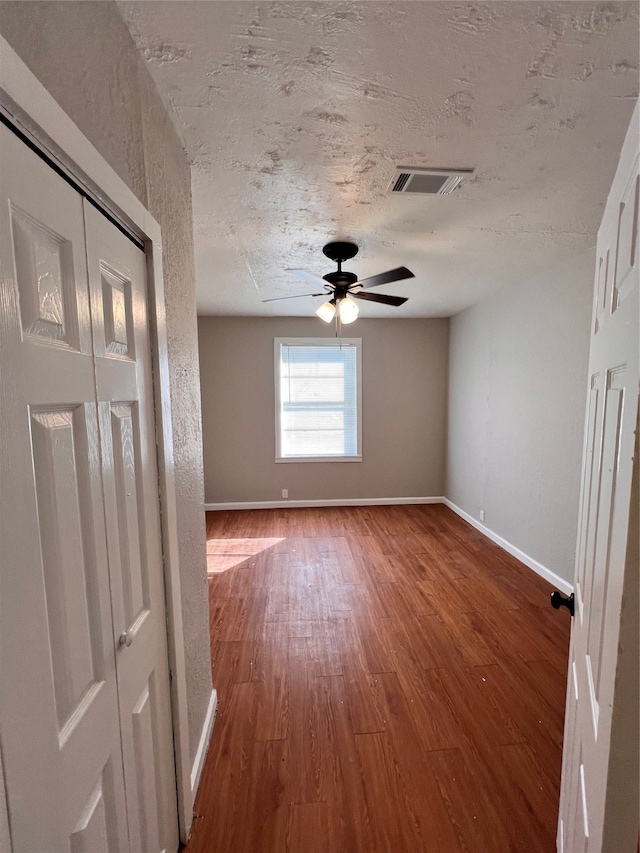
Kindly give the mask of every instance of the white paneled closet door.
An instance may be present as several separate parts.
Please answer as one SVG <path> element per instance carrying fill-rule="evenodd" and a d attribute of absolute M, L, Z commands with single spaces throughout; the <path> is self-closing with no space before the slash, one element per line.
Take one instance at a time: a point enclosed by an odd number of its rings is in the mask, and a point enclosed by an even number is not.
<path fill-rule="evenodd" d="M 85 212 L 81 196 L 5 127 L 0 127 L 0 364 L 2 387 L 0 418 L 2 510 L 0 517 L 0 734 L 13 850 L 17 853 L 175 850 L 178 843 L 158 516 L 158 502 L 145 297 L 144 254 L 89 205 Z"/>
<path fill-rule="evenodd" d="M 105 512 L 111 584 L 124 769 L 131 851 L 177 850 L 176 799 L 163 579 L 151 364 L 147 312 L 145 254 L 85 200 L 85 216 L 100 440 L 102 451 Z"/>

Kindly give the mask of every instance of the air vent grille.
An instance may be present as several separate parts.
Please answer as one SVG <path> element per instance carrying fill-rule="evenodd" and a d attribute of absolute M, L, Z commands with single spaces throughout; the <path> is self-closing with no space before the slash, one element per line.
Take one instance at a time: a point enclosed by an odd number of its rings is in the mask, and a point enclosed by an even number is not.
<path fill-rule="evenodd" d="M 452 193 L 461 183 L 467 177 L 473 174 L 473 170 L 428 169 L 420 168 L 399 166 L 396 171 L 389 187 L 388 193 L 407 193 L 433 195 L 447 195 Z"/>
<path fill-rule="evenodd" d="M 393 187 L 392 192 L 402 192 L 406 184 L 410 177 L 410 174 L 407 172 L 402 172 L 398 177 Z"/>

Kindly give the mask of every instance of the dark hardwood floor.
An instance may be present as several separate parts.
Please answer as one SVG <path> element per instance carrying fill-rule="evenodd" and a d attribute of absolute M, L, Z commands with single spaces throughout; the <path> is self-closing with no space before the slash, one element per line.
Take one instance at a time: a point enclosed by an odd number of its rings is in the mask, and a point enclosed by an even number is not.
<path fill-rule="evenodd" d="M 441 505 L 212 512 L 207 518 L 213 675 L 220 706 L 198 793 L 189 853 L 459 853 L 553 853 L 555 848 L 570 615 L 549 608 L 551 586 Z"/>

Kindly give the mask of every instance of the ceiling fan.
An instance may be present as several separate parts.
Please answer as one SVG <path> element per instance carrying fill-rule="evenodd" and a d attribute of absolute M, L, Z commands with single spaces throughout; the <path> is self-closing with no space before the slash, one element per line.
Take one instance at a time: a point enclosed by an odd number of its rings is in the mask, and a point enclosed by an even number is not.
<path fill-rule="evenodd" d="M 267 302 L 310 296 L 332 296 L 317 309 L 316 314 L 327 323 L 331 322 L 337 314 L 337 319 L 344 324 L 354 322 L 358 315 L 358 307 L 354 299 L 376 302 L 397 307 L 406 302 L 407 298 L 388 295 L 362 292 L 371 288 L 414 277 L 413 273 L 405 267 L 399 267 L 359 281 L 355 274 L 342 270 L 342 264 L 356 255 L 359 247 L 352 242 L 334 241 L 323 246 L 323 254 L 338 264 L 337 271 L 326 274 L 322 278 L 303 269 L 287 269 L 301 279 L 323 288 L 322 292 L 300 294 L 263 300 Z"/>

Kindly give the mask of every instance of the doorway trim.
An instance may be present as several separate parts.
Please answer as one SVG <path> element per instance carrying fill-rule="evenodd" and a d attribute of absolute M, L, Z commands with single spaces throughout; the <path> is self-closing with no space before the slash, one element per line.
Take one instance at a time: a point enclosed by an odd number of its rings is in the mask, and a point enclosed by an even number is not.
<path fill-rule="evenodd" d="M 63 110 L 4 38 L 0 34 L 0 110 L 6 119 L 25 136 L 109 215 L 121 227 L 142 241 L 147 258 L 150 334 L 153 364 L 153 384 L 160 501 L 164 581 L 165 589 L 173 732 L 176 773 L 177 805 L 181 841 L 187 841 L 193 817 L 192 769 L 190 765 L 185 653 L 181 598 L 175 475 L 162 258 L 162 243 L 160 226 L 119 176 Z M 4 776 L 0 776 L 0 839 L 3 827 L 9 826 L 4 793 Z M 215 709 L 215 690 L 211 700 Z"/>

